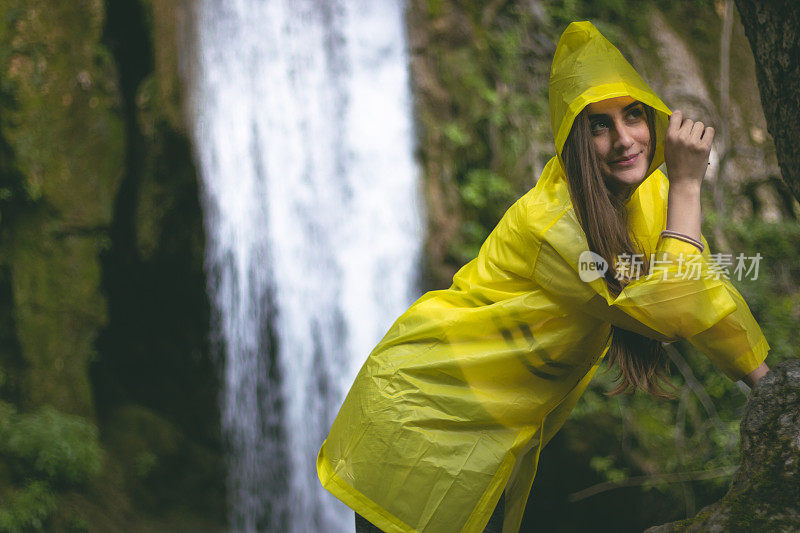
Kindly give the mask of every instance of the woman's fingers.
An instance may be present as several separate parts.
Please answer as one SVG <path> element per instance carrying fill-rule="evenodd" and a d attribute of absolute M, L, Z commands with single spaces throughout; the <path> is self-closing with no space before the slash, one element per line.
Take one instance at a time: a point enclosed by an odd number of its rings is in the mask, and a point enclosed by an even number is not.
<path fill-rule="evenodd" d="M 667 133 L 668 136 L 676 136 L 681 127 L 683 120 L 683 114 L 680 110 L 676 110 L 670 115 L 669 119 Z"/>
<path fill-rule="evenodd" d="M 714 128 L 705 126 L 702 121 L 696 121 L 687 117 L 680 110 L 676 110 L 670 115 L 664 153 L 669 177 L 671 181 L 690 181 L 701 182 L 708 166 L 708 159 L 714 136 Z"/>
<path fill-rule="evenodd" d="M 700 141 L 705 128 L 704 124 L 700 121 L 696 121 L 692 126 L 690 131 L 689 138 L 693 140 L 698 144 L 700 144 L 699 140 Z"/>
<path fill-rule="evenodd" d="M 681 125 L 680 132 L 680 137 L 685 140 L 691 139 L 691 133 L 694 122 L 688 118 L 684 118 L 684 119 Z"/>
<path fill-rule="evenodd" d="M 681 124 L 683 119 L 683 115 L 682 111 L 678 110 L 674 110 L 671 114 L 669 118 L 669 123 L 671 127 L 675 123 L 679 128 Z"/>
<path fill-rule="evenodd" d="M 670 115 L 667 133 L 673 141 L 682 140 L 691 147 L 697 147 L 710 148 L 714 133 L 713 127 L 706 127 L 702 121 L 694 121 L 685 116 L 680 110 L 676 110 Z"/>
<path fill-rule="evenodd" d="M 704 142 L 706 147 L 710 150 L 712 145 L 715 132 L 714 127 L 708 126 L 703 134 L 702 139 Z"/>
<path fill-rule="evenodd" d="M 685 141 L 694 138 L 699 139 L 702 132 L 702 128 L 700 133 L 694 132 L 698 124 L 702 127 L 703 126 L 702 122 L 695 122 L 687 117 L 680 110 L 676 110 L 670 115 L 667 134 L 672 134 L 671 136 L 675 139 L 681 139 Z"/>

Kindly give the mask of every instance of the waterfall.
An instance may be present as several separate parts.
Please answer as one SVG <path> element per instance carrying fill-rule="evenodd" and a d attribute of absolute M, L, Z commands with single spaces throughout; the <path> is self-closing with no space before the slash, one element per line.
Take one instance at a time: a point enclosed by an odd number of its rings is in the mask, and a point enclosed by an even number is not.
<path fill-rule="evenodd" d="M 359 367 L 392 323 L 417 297 L 416 277 L 422 238 L 422 201 L 413 154 L 414 138 L 402 0 L 197 0 L 193 17 L 191 58 L 185 58 L 192 140 L 200 176 L 207 242 L 206 271 L 216 318 L 214 326 L 222 350 L 220 406 L 228 460 L 228 506 L 231 531 L 353 531 L 353 513 L 321 487 L 315 471 L 316 454 Z"/>

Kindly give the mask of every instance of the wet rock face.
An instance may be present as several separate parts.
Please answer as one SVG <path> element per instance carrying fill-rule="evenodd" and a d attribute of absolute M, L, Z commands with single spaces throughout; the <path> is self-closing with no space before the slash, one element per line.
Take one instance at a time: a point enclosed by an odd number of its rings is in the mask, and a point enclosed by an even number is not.
<path fill-rule="evenodd" d="M 694 518 L 650 528 L 645 533 L 755 531 L 786 532 L 800 531 L 800 360 L 789 360 L 774 366 L 766 376 L 759 381 L 748 403 L 741 425 L 742 462 L 729 491 L 721 500 L 701 510 Z"/>

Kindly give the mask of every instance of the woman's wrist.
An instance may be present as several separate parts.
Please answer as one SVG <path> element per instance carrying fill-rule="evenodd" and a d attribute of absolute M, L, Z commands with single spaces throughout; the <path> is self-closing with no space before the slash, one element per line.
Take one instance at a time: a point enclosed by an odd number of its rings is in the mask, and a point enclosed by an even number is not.
<path fill-rule="evenodd" d="M 743 379 L 752 389 L 756 384 L 762 377 L 768 373 L 769 369 L 766 363 L 762 362 L 761 365 L 745 376 Z"/>
<path fill-rule="evenodd" d="M 701 241 L 682 233 L 666 229 L 661 232 L 661 237 L 671 237 L 686 242 L 695 246 L 701 254 L 704 250 L 705 246 Z"/>
<path fill-rule="evenodd" d="M 684 234 L 696 240 L 701 242 L 701 220 L 700 183 L 686 180 L 670 182 L 668 196 L 666 229 Z"/>
<path fill-rule="evenodd" d="M 675 179 L 673 180 L 669 180 L 669 194 L 678 194 L 680 195 L 699 198 L 702 186 L 702 182 L 694 179 Z"/>

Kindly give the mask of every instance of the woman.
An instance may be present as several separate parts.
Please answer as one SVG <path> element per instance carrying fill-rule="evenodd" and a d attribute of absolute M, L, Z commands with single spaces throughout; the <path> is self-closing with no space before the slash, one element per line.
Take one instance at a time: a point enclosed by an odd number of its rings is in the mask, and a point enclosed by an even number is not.
<path fill-rule="evenodd" d="M 669 110 L 615 48 L 588 22 L 571 23 L 559 40 L 550 76 L 550 114 L 557 155 L 548 162 L 535 187 L 512 205 L 483 244 L 478 256 L 457 272 L 449 289 L 425 293 L 394 323 L 363 365 L 318 455 L 317 467 L 322 485 L 355 511 L 361 528 L 373 524 L 385 532 L 482 532 L 489 521 L 502 521 L 503 532 L 518 531 L 541 450 L 561 426 L 607 353 L 622 374 L 617 392 L 632 388 L 663 395 L 658 379 L 665 364 L 661 344 L 684 338 L 704 353 L 733 380 L 745 378 L 752 384 L 766 372 L 767 341 L 742 298 L 726 277 L 716 274 L 700 226 L 700 187 L 706 168 L 714 130 Z M 647 263 L 639 275 L 618 257 L 641 252 Z M 657 169 L 666 160 L 669 179 Z"/>

